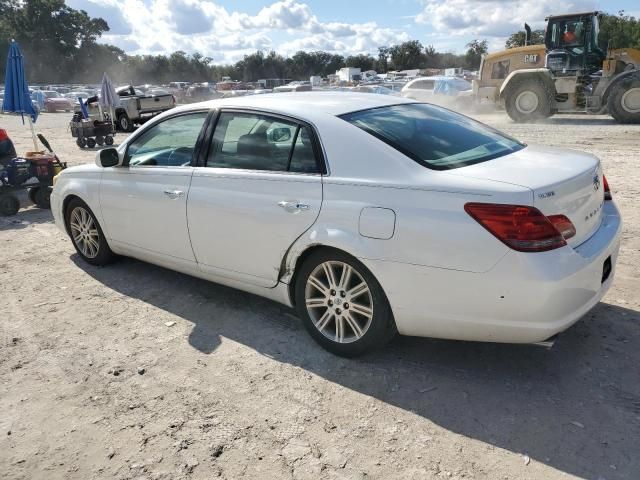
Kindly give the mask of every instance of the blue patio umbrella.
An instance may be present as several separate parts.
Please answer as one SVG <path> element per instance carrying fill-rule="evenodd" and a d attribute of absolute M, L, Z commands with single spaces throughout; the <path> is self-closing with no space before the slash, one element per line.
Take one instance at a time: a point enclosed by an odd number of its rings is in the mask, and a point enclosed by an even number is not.
<path fill-rule="evenodd" d="M 5 89 L 3 104 L 3 111 L 21 114 L 24 123 L 24 115 L 27 114 L 32 133 L 35 150 L 39 150 L 34 129 L 33 124 L 37 119 L 38 114 L 34 108 L 31 100 L 25 74 L 23 57 L 20 51 L 18 44 L 12 40 L 9 50 L 6 66 Z"/>

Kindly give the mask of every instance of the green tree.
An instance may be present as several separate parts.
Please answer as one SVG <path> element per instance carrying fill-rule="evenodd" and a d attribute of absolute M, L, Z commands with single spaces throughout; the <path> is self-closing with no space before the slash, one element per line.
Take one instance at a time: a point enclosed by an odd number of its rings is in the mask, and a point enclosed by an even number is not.
<path fill-rule="evenodd" d="M 416 40 L 411 40 L 398 45 L 394 45 L 389 50 L 393 67 L 397 70 L 414 69 L 423 68 L 426 60 L 422 44 Z"/>
<path fill-rule="evenodd" d="M 360 54 L 359 55 L 349 56 L 345 59 L 345 66 L 350 67 L 360 68 L 363 72 L 370 70 L 376 70 L 377 62 L 375 58 L 370 55 Z"/>
<path fill-rule="evenodd" d="M 625 14 L 624 10 L 620 10 L 617 15 L 603 15 L 600 20 L 600 30 L 599 43 L 601 48 L 606 50 L 608 47 L 615 48 L 640 48 L 640 19 Z"/>
<path fill-rule="evenodd" d="M 386 73 L 389 67 L 388 61 L 390 54 L 390 48 L 386 46 L 381 46 L 383 47 L 378 47 L 378 61 L 376 67 L 376 71 L 380 73 Z"/>
<path fill-rule="evenodd" d="M 478 39 L 472 41 L 466 45 L 468 49 L 465 55 L 465 65 L 467 69 L 473 70 L 478 69 L 481 61 L 482 55 L 488 52 L 488 44 L 487 40 L 476 40 Z"/>
<path fill-rule="evenodd" d="M 505 44 L 506 49 L 524 46 L 525 44 L 526 33 L 523 29 L 510 35 Z M 531 45 L 538 44 L 545 44 L 544 30 L 532 30 L 530 43 Z"/>

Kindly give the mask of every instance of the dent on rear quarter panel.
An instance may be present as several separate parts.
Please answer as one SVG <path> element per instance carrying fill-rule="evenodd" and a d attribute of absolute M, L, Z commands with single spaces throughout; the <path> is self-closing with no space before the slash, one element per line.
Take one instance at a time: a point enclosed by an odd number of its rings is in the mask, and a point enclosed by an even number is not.
<path fill-rule="evenodd" d="M 354 256 L 365 259 L 392 261 L 433 267 L 476 272 L 487 272 L 505 255 L 508 249 L 468 216 L 463 208 L 466 199 L 458 194 L 443 192 L 432 192 L 395 188 L 385 188 L 366 185 L 357 186 L 353 180 L 342 184 L 337 181 L 325 183 L 323 205 L 318 219 L 311 229 L 296 242 L 289 253 L 296 257 L 311 245 L 325 245 L 341 249 Z M 393 234 L 389 239 L 370 238 L 360 234 L 359 220 L 362 210 L 373 207 L 393 210 L 396 220 Z"/>

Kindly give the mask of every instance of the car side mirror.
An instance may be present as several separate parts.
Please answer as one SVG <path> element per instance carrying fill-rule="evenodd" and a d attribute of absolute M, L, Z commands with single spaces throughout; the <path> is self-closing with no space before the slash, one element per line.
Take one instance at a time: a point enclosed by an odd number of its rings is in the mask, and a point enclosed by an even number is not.
<path fill-rule="evenodd" d="M 280 128 L 275 128 L 267 132 L 268 141 L 272 143 L 276 143 L 285 142 L 291 139 L 291 132 L 290 128 L 284 127 Z"/>
<path fill-rule="evenodd" d="M 112 167 L 116 166 L 120 164 L 120 156 L 116 148 L 106 148 L 101 150 L 97 153 L 96 160 L 96 164 L 101 167 L 105 168 Z"/>

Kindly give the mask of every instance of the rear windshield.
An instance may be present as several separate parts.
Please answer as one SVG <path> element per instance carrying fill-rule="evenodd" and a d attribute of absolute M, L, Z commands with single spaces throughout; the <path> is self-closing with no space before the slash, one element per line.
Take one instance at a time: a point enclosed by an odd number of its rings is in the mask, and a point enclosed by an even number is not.
<path fill-rule="evenodd" d="M 470 118 L 430 104 L 415 103 L 382 107 L 345 114 L 341 118 L 369 133 L 424 166 L 435 170 L 447 170 L 478 163 L 509 154 L 524 148 L 523 144 L 512 138 Z"/>

